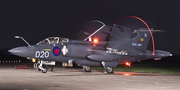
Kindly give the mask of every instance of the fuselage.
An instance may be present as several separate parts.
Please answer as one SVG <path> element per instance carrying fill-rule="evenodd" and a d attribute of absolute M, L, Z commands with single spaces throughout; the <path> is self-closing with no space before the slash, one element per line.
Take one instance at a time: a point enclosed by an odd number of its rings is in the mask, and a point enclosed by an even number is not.
<path fill-rule="evenodd" d="M 149 59 L 166 57 L 171 55 L 169 52 L 157 50 L 155 52 L 155 56 L 154 54 L 153 56 L 151 51 L 143 50 L 137 50 L 139 49 L 132 50 L 133 52 L 125 54 L 127 53 L 122 51 L 111 53 L 113 52 L 109 53 L 106 47 L 106 42 L 102 42 L 104 43 L 99 45 L 87 42 L 74 40 L 70 40 L 70 42 L 65 42 L 49 44 L 45 44 L 26 46 L 14 48 L 8 51 L 18 56 L 24 57 L 29 59 L 33 59 L 33 58 L 38 60 L 51 61 L 63 62 L 67 62 L 70 60 L 72 60 L 77 63 L 80 64 L 88 65 L 93 66 L 98 66 L 102 65 L 100 63 L 104 61 L 107 62 L 119 61 L 118 62 L 118 64 L 123 64 L 127 62 L 135 62 L 139 60 L 145 60 Z"/>

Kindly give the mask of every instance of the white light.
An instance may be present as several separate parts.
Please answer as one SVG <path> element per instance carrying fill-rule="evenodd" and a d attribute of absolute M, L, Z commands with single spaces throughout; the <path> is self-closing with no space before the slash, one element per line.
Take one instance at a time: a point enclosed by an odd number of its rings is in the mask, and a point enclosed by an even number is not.
<path fill-rule="evenodd" d="M 22 38 L 19 36 L 14 36 L 14 38 Z"/>

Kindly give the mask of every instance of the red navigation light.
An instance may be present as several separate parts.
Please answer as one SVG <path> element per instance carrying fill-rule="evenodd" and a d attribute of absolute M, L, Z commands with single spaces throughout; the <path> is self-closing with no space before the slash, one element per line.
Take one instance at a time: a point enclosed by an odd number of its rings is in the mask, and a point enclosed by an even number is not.
<path fill-rule="evenodd" d="M 98 39 L 96 37 L 93 41 L 94 43 L 98 43 Z"/>
<path fill-rule="evenodd" d="M 130 66 L 132 64 L 128 62 L 125 63 L 126 66 Z"/>

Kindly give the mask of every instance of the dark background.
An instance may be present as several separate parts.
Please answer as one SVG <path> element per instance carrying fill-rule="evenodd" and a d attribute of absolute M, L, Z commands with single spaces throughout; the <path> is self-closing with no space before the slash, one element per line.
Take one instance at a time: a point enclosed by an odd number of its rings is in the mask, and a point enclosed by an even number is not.
<path fill-rule="evenodd" d="M 31 44 L 35 44 L 40 41 L 48 37 L 53 36 L 65 37 L 71 39 L 73 34 L 79 30 L 88 22 L 92 20 L 100 20 L 100 21 L 112 24 L 121 18 L 128 16 L 136 16 L 141 18 L 150 23 L 148 23 L 151 28 L 165 30 L 168 32 L 164 33 L 154 33 L 155 43 L 156 49 L 168 51 L 176 55 L 180 54 L 180 26 L 180 6 L 178 1 L 176 2 L 165 0 L 106 0 L 47 0 L 1 0 L 0 3 L 0 49 L 5 49 L 3 48 L 10 49 L 19 46 L 27 46 L 22 40 L 18 39 L 14 39 L 14 35 L 19 35 L 23 37 Z"/>

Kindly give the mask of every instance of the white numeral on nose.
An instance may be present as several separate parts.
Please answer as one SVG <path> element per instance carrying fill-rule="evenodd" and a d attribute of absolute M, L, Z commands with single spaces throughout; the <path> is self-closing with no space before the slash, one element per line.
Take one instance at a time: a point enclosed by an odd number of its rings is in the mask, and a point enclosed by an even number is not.
<path fill-rule="evenodd" d="M 47 51 L 36 51 L 35 53 L 35 57 L 38 58 L 48 58 L 49 56 L 49 52 Z"/>

